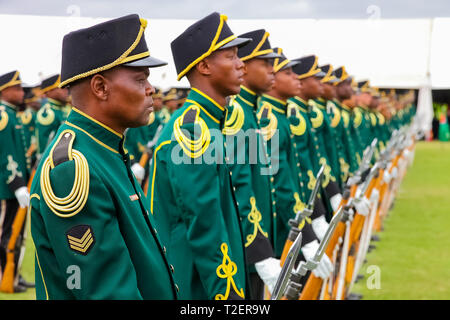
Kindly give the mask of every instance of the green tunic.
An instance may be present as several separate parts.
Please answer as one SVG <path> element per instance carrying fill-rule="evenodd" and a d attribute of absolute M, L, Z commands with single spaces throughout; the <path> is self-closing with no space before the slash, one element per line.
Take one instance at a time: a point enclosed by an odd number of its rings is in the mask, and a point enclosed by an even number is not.
<path fill-rule="evenodd" d="M 50 143 L 49 138 L 54 137 L 56 132 L 62 123 L 64 122 L 68 115 L 66 106 L 59 102 L 51 98 L 47 98 L 43 103 L 43 105 L 37 113 L 36 118 L 36 134 L 38 146 L 38 154 L 40 155 L 44 152 L 46 148 Z"/>
<path fill-rule="evenodd" d="M 333 182 L 340 184 L 340 174 L 338 150 L 335 141 L 335 136 L 334 130 L 331 126 L 331 121 L 327 112 L 326 101 L 320 98 L 313 101 L 311 101 L 313 105 L 309 113 L 313 122 L 318 138 L 318 143 L 322 156 L 320 159 L 320 165 L 325 164 L 324 189 L 328 183 Z"/>
<path fill-rule="evenodd" d="M 308 200 L 316 182 L 316 176 L 320 168 L 320 164 L 321 152 L 319 148 L 317 136 L 308 115 L 308 109 L 309 107 L 305 101 L 298 97 L 293 97 L 288 100 L 288 105 L 287 110 L 290 123 L 290 130 L 293 135 L 293 144 L 296 149 L 299 156 L 299 167 L 304 179 L 303 183 L 306 185 L 305 194 L 306 198 Z"/>
<path fill-rule="evenodd" d="M 166 249 L 160 241 L 159 234 L 142 190 L 131 172 L 129 155 L 123 149 L 124 139 L 122 135 L 74 108 L 64 125 L 60 127 L 54 140 L 44 153 L 31 188 L 31 200 L 30 205 L 32 237 L 36 248 L 35 271 L 37 299 L 177 299 L 177 288 L 173 278 L 174 268 L 167 262 Z"/>
<path fill-rule="evenodd" d="M 248 89 L 242 86 L 240 94 L 235 97 L 228 106 L 227 118 L 223 132 L 226 136 L 227 152 L 230 156 L 230 165 L 233 186 L 236 190 L 235 194 L 238 206 L 245 242 L 247 262 L 251 265 L 266 258 L 273 257 L 272 245 L 273 241 L 274 225 L 276 221 L 274 214 L 275 208 L 271 193 L 273 177 L 271 177 L 269 170 L 269 163 L 256 114 L 258 96 Z"/>
<path fill-rule="evenodd" d="M 162 231 L 161 235 L 163 242 L 168 244 L 169 258 L 180 272 L 174 275 L 180 288 L 180 298 L 185 299 L 216 299 L 220 300 L 244 298 L 247 294 L 247 277 L 244 241 L 235 193 L 231 178 L 222 131 L 227 110 L 198 89 L 192 88 L 184 105 L 174 113 L 162 132 L 154 152 L 152 165 L 150 169 L 151 182 L 148 190 L 151 212 Z"/>
<path fill-rule="evenodd" d="M 27 163 L 25 155 L 27 148 L 26 138 L 20 117 L 16 113 L 17 107 L 4 101 L 0 101 L 0 180 L 0 199 L 15 199 L 14 191 L 20 187 L 26 186 L 28 179 Z"/>
<path fill-rule="evenodd" d="M 337 130 L 336 131 L 339 136 L 340 136 L 345 156 L 345 164 L 341 163 L 341 179 L 342 183 L 345 183 L 348 177 L 352 175 L 359 167 L 357 152 L 354 141 L 352 137 L 353 123 L 351 117 L 351 110 L 346 106 L 342 104 L 336 100 L 332 100 L 337 108 L 339 109 L 335 110 L 340 113 L 340 120 L 338 125 L 336 125 Z M 344 166 L 348 165 L 348 171 L 342 168 L 344 164 Z"/>
<path fill-rule="evenodd" d="M 276 236 L 274 240 L 275 255 L 280 258 L 290 230 L 289 219 L 295 218 L 296 213 L 304 208 L 306 200 L 306 186 L 303 182 L 300 166 L 301 166 L 299 155 L 293 143 L 294 134 L 291 132 L 290 123 L 286 113 L 287 109 L 287 103 L 265 94 L 263 94 L 259 100 L 259 108 L 258 115 L 270 161 L 274 179 L 272 192 L 275 203 L 276 217 Z M 314 240 L 315 236 L 309 223 L 299 229 L 302 229 L 303 234 L 302 243 L 307 243 Z"/>

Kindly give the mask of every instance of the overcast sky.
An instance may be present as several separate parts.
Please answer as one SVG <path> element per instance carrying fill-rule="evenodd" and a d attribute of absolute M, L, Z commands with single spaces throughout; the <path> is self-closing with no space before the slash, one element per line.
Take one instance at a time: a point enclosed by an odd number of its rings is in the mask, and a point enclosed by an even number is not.
<path fill-rule="evenodd" d="M 137 13 L 147 18 L 199 19 L 213 11 L 217 11 L 228 15 L 230 19 L 271 18 L 313 18 L 317 19 L 324 18 L 354 18 L 358 19 L 377 18 L 413 18 L 450 17 L 450 0 L 445 0 L 0 0 L 0 14 L 19 14 L 59 16 L 78 15 L 89 17 L 116 17 L 131 13 Z"/>

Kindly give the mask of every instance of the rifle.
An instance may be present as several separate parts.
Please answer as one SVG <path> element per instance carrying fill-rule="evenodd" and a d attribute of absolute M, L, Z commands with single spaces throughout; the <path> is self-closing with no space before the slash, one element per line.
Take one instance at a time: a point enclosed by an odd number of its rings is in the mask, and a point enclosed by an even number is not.
<path fill-rule="evenodd" d="M 21 266 L 22 259 L 18 260 L 17 269 L 15 263 L 15 252 L 17 241 L 22 233 L 26 232 L 25 228 L 23 228 L 28 211 L 28 207 L 23 208 L 19 206 L 13 221 L 11 237 L 10 237 L 7 248 L 7 254 L 5 267 L 0 286 L 0 292 L 14 293 L 14 283 L 17 281 Z M 27 185 L 28 192 L 30 191 L 32 182 L 34 178 L 40 159 L 37 159 L 32 169 Z M 25 235 L 22 234 L 23 238 L 20 249 L 20 256 L 22 256 L 25 249 Z M 56 131 L 52 131 L 49 136 L 47 142 L 47 146 L 52 141 Z M 17 270 L 17 275 L 13 275 L 16 268 Z"/>
<path fill-rule="evenodd" d="M 321 260 L 324 254 L 330 240 L 338 224 L 344 216 L 344 212 L 343 207 L 340 207 L 330 222 L 329 226 L 314 256 L 311 260 L 306 261 L 301 261 L 295 270 L 292 274 L 286 291 L 286 298 L 289 300 L 298 300 L 300 292 L 301 286 L 300 281 L 303 276 L 305 276 L 308 271 L 312 271 L 317 267 Z"/>
<path fill-rule="evenodd" d="M 371 159 L 373 155 L 376 144 L 376 140 L 372 142 L 371 146 L 367 147 L 363 154 L 363 158 L 358 169 L 353 176 L 348 179 L 344 188 L 343 197 L 341 201 L 340 207 L 346 206 L 350 199 L 354 198 L 358 186 L 363 180 L 367 176 L 366 172 L 369 167 Z M 300 300 L 314 300 L 318 298 L 323 282 L 322 278 L 316 277 L 313 273 L 309 277 L 301 294 Z M 339 242 L 345 234 L 346 230 L 350 231 L 349 225 L 343 221 L 339 221 L 324 253 L 331 257 L 336 253 Z M 349 219 L 351 215 L 345 214 Z"/>
<path fill-rule="evenodd" d="M 280 300 L 283 296 L 289 279 L 291 275 L 292 268 L 293 268 L 298 256 L 301 247 L 302 235 L 300 231 L 295 240 L 290 248 L 288 253 L 286 256 L 285 263 L 284 263 L 281 271 L 274 288 L 272 295 L 271 300 Z"/>
<path fill-rule="evenodd" d="M 297 212 L 295 218 L 287 221 L 291 228 L 284 246 L 280 260 L 280 264 L 283 265 L 288 252 L 289 252 L 290 248 L 300 232 L 299 226 L 305 219 L 310 217 L 313 212 L 314 208 L 314 203 L 320 187 L 324 172 L 324 166 L 323 164 L 318 173 L 316 178 L 316 182 L 313 190 L 310 196 L 308 203 L 304 209 Z"/>

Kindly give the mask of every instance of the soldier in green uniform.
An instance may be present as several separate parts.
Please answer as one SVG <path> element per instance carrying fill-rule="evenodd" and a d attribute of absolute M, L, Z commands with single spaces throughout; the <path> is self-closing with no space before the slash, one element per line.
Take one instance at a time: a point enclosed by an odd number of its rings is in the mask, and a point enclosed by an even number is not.
<path fill-rule="evenodd" d="M 167 107 L 164 106 L 163 101 L 163 93 L 161 89 L 157 88 L 155 90 L 155 94 L 153 95 L 154 107 L 154 111 L 156 116 L 160 119 L 161 123 L 166 124 L 169 120 L 171 115 L 167 108 Z"/>
<path fill-rule="evenodd" d="M 336 211 L 342 198 L 341 192 L 336 175 L 337 173 L 333 169 L 333 165 L 330 148 L 326 147 L 328 141 L 330 141 L 333 134 L 330 127 L 328 115 L 326 109 L 326 102 L 321 98 L 323 91 L 321 80 L 326 74 L 318 67 L 318 57 L 314 55 L 309 55 L 297 60 L 301 63 L 292 69 L 298 76 L 301 86 L 299 103 L 307 112 L 305 115 L 311 124 L 313 141 L 314 146 L 317 152 L 315 153 L 316 157 L 315 161 L 319 161 L 315 165 L 317 173 L 319 166 L 324 166 L 324 178 L 322 184 L 324 192 L 323 194 L 326 199 L 327 209 L 328 214 L 326 220 L 331 221 L 332 211 Z M 326 230 L 326 223 L 317 224 L 317 229 L 322 236 Z M 310 188 L 313 183 L 309 183 Z"/>
<path fill-rule="evenodd" d="M 168 111 L 171 115 L 172 114 L 178 109 L 178 97 L 177 90 L 176 88 L 172 88 L 163 93 L 163 102 L 164 106 Z"/>
<path fill-rule="evenodd" d="M 273 181 L 272 197 L 275 204 L 276 217 L 274 247 L 276 257 L 280 257 L 290 229 L 289 220 L 295 218 L 296 213 L 304 209 L 306 201 L 306 186 L 303 181 L 300 168 L 302 164 L 295 143 L 293 130 L 287 114 L 288 99 L 299 94 L 300 84 L 297 74 L 292 69 L 299 64 L 299 61 L 291 61 L 284 56 L 281 47 L 273 50 L 282 57 L 274 59 L 275 82 L 272 88 L 260 97 L 258 115 L 268 154 L 274 180 Z M 302 232 L 302 240 L 301 259 L 308 260 L 312 258 L 319 245 L 318 239 L 312 228 L 309 217 L 306 222 L 302 222 L 299 228 Z M 332 270 L 332 264 L 328 257 L 324 255 L 314 273 L 321 277 L 326 278 Z"/>
<path fill-rule="evenodd" d="M 183 107 L 175 111 L 164 128 L 156 146 L 150 171 L 152 182 L 149 186 L 148 194 L 151 212 L 161 229 L 169 249 L 169 257 L 178 271 L 175 277 L 180 287 L 180 297 L 184 299 L 214 299 L 219 300 L 249 298 L 247 272 L 244 242 L 235 191 L 232 185 L 230 169 L 226 163 L 228 158 L 224 144 L 224 137 L 222 133 L 226 115 L 226 97 L 239 93 L 242 82 L 244 64 L 240 60 L 237 54 L 238 47 L 248 43 L 250 39 L 237 38 L 226 24 L 227 16 L 214 12 L 190 26 L 170 44 L 179 80 L 185 75 L 192 87 Z"/>
<path fill-rule="evenodd" d="M 177 287 L 173 278 L 174 268 L 168 263 L 166 250 L 159 238 L 159 234 L 142 190 L 131 172 L 129 155 L 124 148 L 124 132 L 127 127 L 135 127 L 147 124 L 151 110 L 153 88 L 147 80 L 149 73 L 148 68 L 167 64 L 150 56 L 144 37 L 147 21 L 133 14 L 69 33 L 64 38 L 62 48 L 61 87 L 69 87 L 73 98 L 73 108 L 67 120 L 58 130 L 55 138 L 44 153 L 31 188 L 31 231 L 36 250 L 35 266 L 37 299 L 177 299 Z"/>
<path fill-rule="evenodd" d="M 341 172 L 344 173 L 341 178 L 342 183 L 345 183 L 349 176 L 350 176 L 358 169 L 359 165 L 356 156 L 357 152 L 351 132 L 353 125 L 351 121 L 351 109 L 343 102 L 352 96 L 353 92 L 351 85 L 352 78 L 349 76 L 344 67 L 340 67 L 334 70 L 334 74 L 339 81 L 335 83 L 337 99 L 333 100 L 341 119 L 340 124 L 337 125 L 338 128 L 337 132 L 343 142 L 345 159 L 341 164 Z M 343 165 L 348 167 L 348 171 L 343 169 Z"/>
<path fill-rule="evenodd" d="M 38 155 L 41 156 L 45 149 L 54 137 L 56 132 L 60 126 L 65 120 L 67 118 L 66 105 L 69 94 L 67 89 L 61 88 L 58 87 L 60 83 L 61 76 L 57 74 L 43 80 L 41 84 L 41 92 L 44 96 L 43 105 L 36 115 L 36 132 L 38 147 Z"/>
<path fill-rule="evenodd" d="M 372 95 L 372 91 L 370 87 L 369 80 L 364 80 L 357 83 L 356 96 L 356 106 L 353 110 L 354 118 L 354 126 L 359 132 L 363 149 L 370 144 L 375 137 L 375 127 L 372 123 L 373 117 L 377 116 L 371 112 L 370 107 L 373 100 Z"/>
<path fill-rule="evenodd" d="M 329 64 L 320 66 L 321 69 L 326 75 L 320 80 L 323 90 L 322 98 L 326 101 L 326 112 L 324 115 L 327 126 L 327 136 L 325 140 L 332 143 L 326 143 L 327 152 L 330 158 L 330 165 L 331 165 L 336 179 L 342 190 L 344 183 L 342 179 L 344 174 L 342 170 L 348 170 L 348 166 L 346 166 L 344 159 L 344 149 L 342 145 L 342 141 L 336 131 L 340 130 L 338 127 L 340 120 L 340 114 L 333 101 L 336 99 L 336 87 L 333 85 L 339 81 L 334 75 L 333 70 L 333 66 Z"/>
<path fill-rule="evenodd" d="M 32 167 L 34 164 L 36 159 L 37 143 L 35 134 L 36 120 L 36 114 L 39 109 L 41 104 L 41 100 L 39 96 L 35 94 L 35 87 L 24 87 L 25 96 L 24 97 L 24 111 L 20 112 L 20 116 L 23 127 L 26 140 L 26 144 L 27 150 L 26 154 L 27 162 L 27 169 L 30 173 Z"/>
<path fill-rule="evenodd" d="M 0 147 L 0 176 L 1 178 L 0 187 L 0 258 L 1 274 L 3 275 L 7 261 L 7 252 L 8 244 L 12 234 L 12 226 L 19 206 L 23 208 L 27 207 L 30 199 L 27 184 L 29 178 L 25 154 L 27 150 L 26 138 L 21 120 L 17 113 L 19 105 L 23 103 L 24 93 L 21 83 L 20 75 L 18 71 L 13 71 L 0 76 L 0 138 L 1 142 Z M 18 270 L 22 237 L 15 244 L 14 257 L 14 292 L 22 292 L 26 290 L 26 287 L 19 283 Z"/>
<path fill-rule="evenodd" d="M 272 245 L 273 241 L 274 215 L 275 210 L 271 193 L 273 177 L 270 176 L 268 161 L 256 115 L 258 96 L 264 92 L 270 90 L 274 82 L 272 59 L 281 57 L 274 53 L 268 40 L 269 34 L 263 28 L 240 35 L 239 37 L 252 39 L 252 42 L 238 49 L 238 55 L 244 63 L 244 80 L 239 94 L 232 99 L 227 108 L 227 118 L 223 132 L 226 136 L 227 154 L 234 155 L 230 160 L 233 187 L 237 189 L 235 194 L 238 206 L 245 242 L 247 262 L 249 266 L 252 299 L 262 300 L 264 296 L 264 283 L 266 283 L 271 293 L 281 269 L 279 260 L 274 258 Z"/>

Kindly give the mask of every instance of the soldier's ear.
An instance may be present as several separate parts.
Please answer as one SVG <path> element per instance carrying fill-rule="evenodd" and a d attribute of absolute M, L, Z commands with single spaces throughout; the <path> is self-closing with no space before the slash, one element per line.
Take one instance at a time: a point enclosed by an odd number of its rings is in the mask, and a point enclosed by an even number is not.
<path fill-rule="evenodd" d="M 195 67 L 196 70 L 201 74 L 207 76 L 211 75 L 211 69 L 210 62 L 207 57 L 199 62 L 197 64 Z"/>
<path fill-rule="evenodd" d="M 90 87 L 92 92 L 99 100 L 106 101 L 108 97 L 109 93 L 110 85 L 109 87 L 108 81 L 103 75 L 99 74 L 96 74 L 91 78 L 90 83 Z"/>

